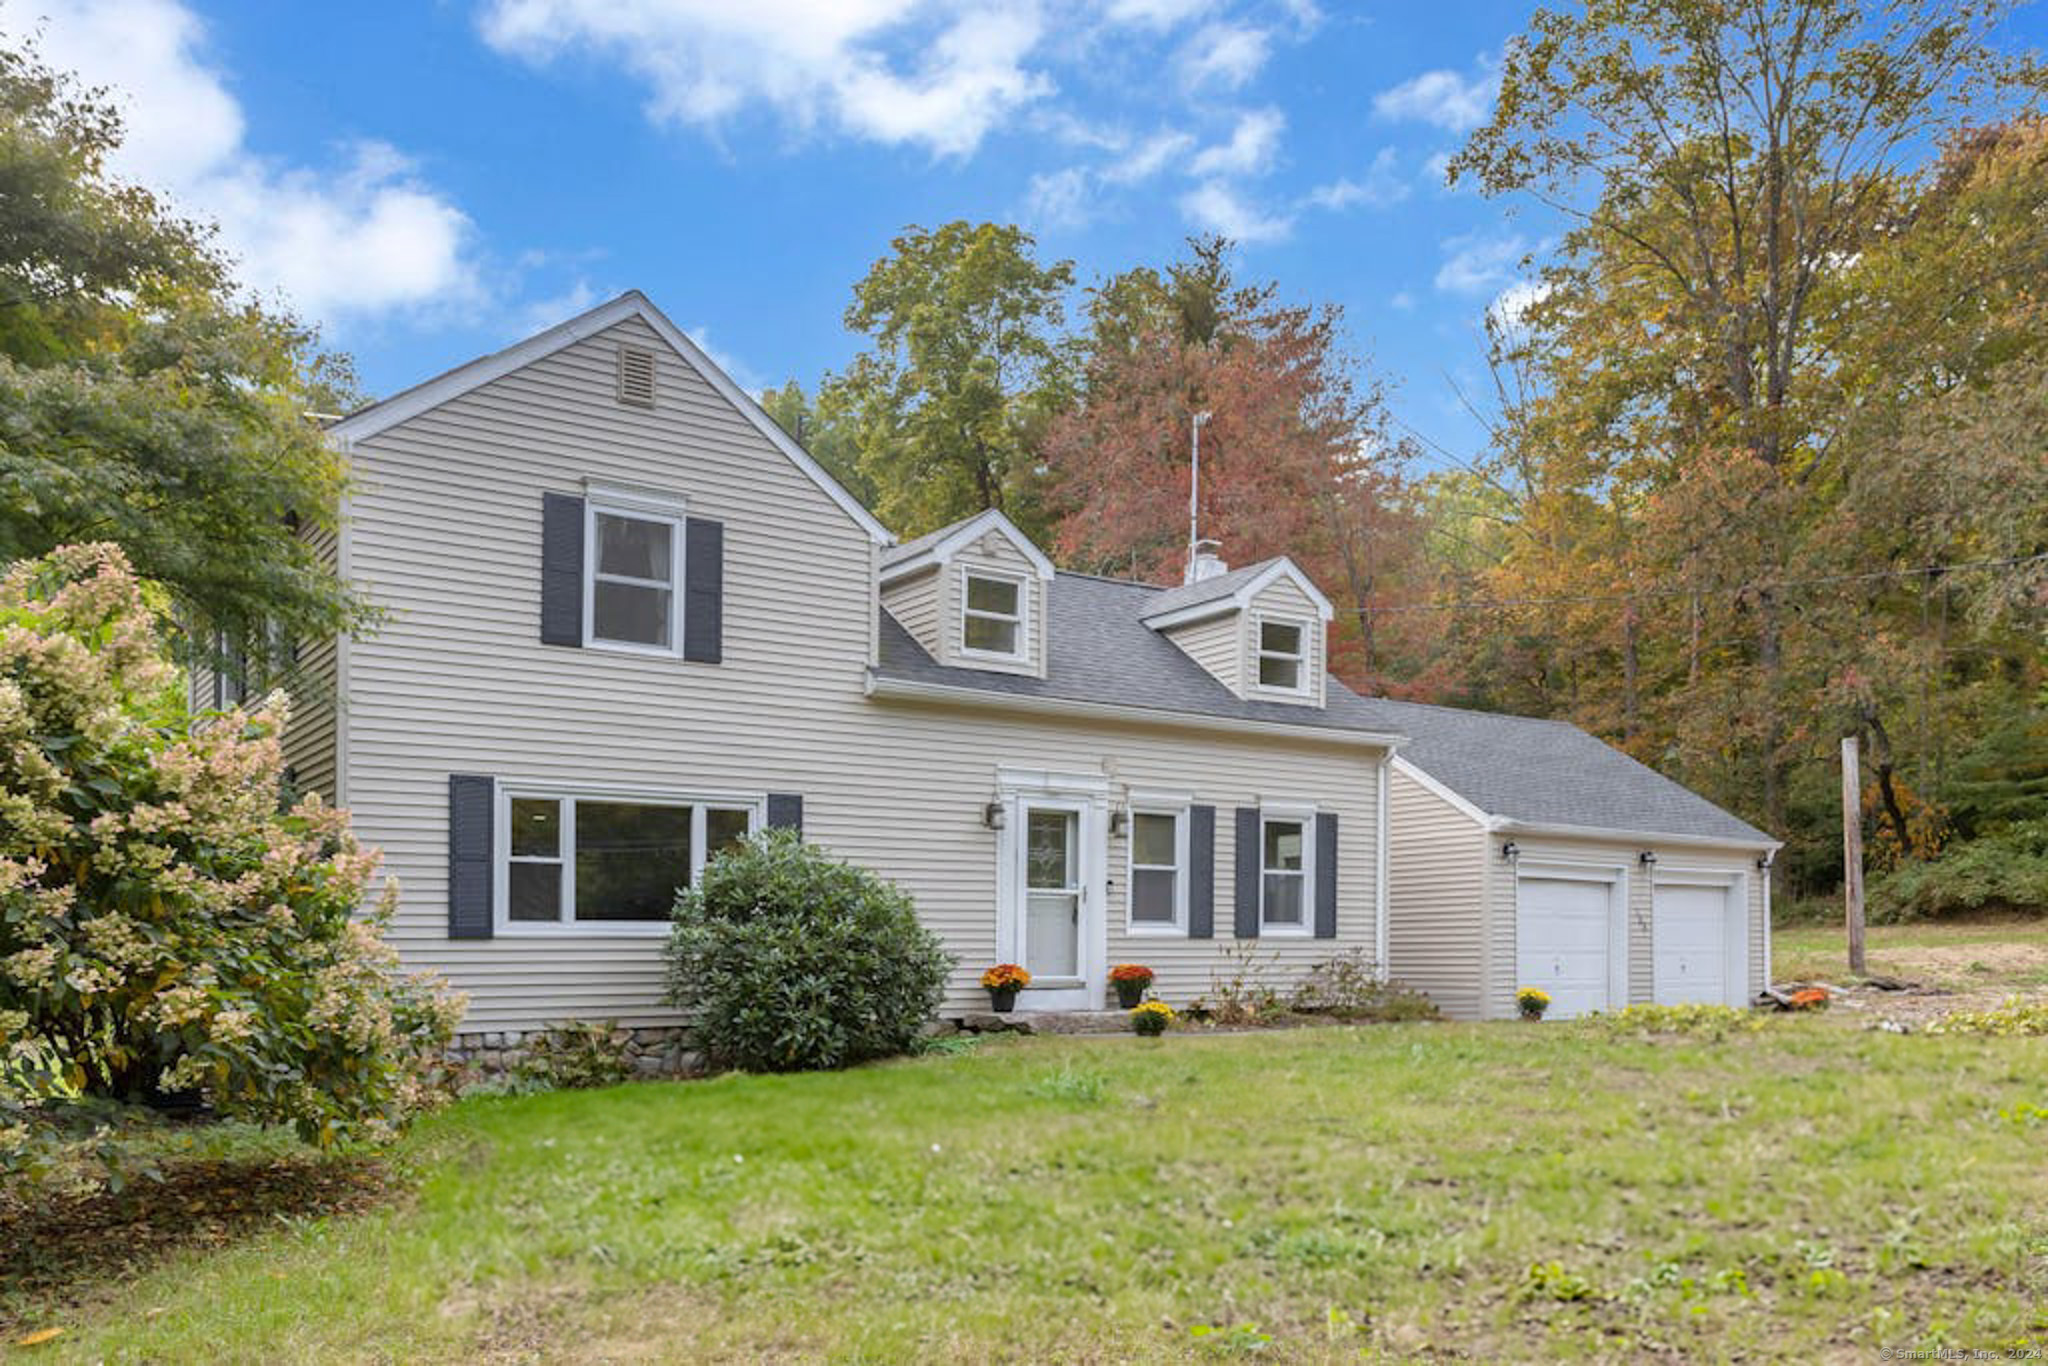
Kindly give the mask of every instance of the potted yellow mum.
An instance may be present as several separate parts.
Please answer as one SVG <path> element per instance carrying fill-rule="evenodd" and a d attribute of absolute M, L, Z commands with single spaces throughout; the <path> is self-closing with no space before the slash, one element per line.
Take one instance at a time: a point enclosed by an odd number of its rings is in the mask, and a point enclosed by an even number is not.
<path fill-rule="evenodd" d="M 1518 989 L 1515 999 L 1519 1014 L 1522 1019 L 1532 1021 L 1540 1021 L 1551 1005 L 1552 997 L 1540 988 L 1525 986 Z"/>

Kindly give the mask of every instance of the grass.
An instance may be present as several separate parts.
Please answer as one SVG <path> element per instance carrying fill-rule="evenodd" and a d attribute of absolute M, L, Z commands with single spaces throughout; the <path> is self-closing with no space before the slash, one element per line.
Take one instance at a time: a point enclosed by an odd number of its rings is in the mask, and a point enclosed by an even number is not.
<path fill-rule="evenodd" d="M 2023 920 L 1875 925 L 1866 928 L 1867 963 L 1870 973 L 1920 981 L 1952 990 L 2024 990 L 2048 986 L 2048 917 Z M 1773 933 L 1773 974 L 1777 980 L 1847 980 L 1845 931 L 1840 925 L 1782 927 Z"/>
<path fill-rule="evenodd" d="M 1720 1041 L 1626 1038 L 1586 1025 L 1406 1025 L 1200 1037 L 1017 1040 L 845 1074 L 720 1080 L 468 1100 L 422 1123 L 398 1156 L 420 1174 L 411 1198 L 372 1214 L 303 1221 L 217 1252 L 181 1252 L 139 1279 L 23 1326 L 66 1330 L 38 1358 L 117 1361 L 524 1360 L 1157 1361 L 1246 1354 L 1300 1361 L 1427 1358 L 1671 1360 L 1734 1357 L 1872 1360 L 1881 1348 L 2007 1347 L 2048 1337 L 2048 1076 L 2038 1042 L 1890 1035 L 1791 1017 Z"/>

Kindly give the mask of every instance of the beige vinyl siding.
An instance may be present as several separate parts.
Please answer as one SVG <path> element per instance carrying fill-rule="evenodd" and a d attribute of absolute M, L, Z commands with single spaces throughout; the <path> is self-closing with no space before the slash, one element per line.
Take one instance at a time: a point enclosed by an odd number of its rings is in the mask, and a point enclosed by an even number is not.
<path fill-rule="evenodd" d="M 1191 658 L 1235 694 L 1242 696 L 1245 673 L 1245 635 L 1241 614 L 1234 609 L 1219 616 L 1169 629 L 1166 636 Z"/>
<path fill-rule="evenodd" d="M 972 545 L 958 551 L 940 570 L 940 630 L 944 649 L 938 658 L 947 665 L 1044 677 L 1046 665 L 1045 623 L 1047 616 L 1047 593 L 1052 586 L 1039 577 L 1032 562 L 1000 531 L 990 531 Z M 963 605 L 967 574 L 984 571 L 1020 581 L 1024 616 L 1025 648 L 1022 662 L 1008 663 L 965 654 L 963 647 Z"/>
<path fill-rule="evenodd" d="M 888 584 L 881 591 L 881 604 L 901 626 L 935 659 L 939 659 L 942 650 L 940 625 L 942 568 L 933 567 Z"/>
<path fill-rule="evenodd" d="M 337 789 L 337 762 L 339 689 L 338 666 L 340 643 L 335 637 L 299 641 L 296 678 L 292 693 L 292 706 L 282 745 L 286 764 L 293 770 L 300 792 L 316 792 L 330 805 L 339 804 Z M 339 566 L 341 534 L 337 529 L 306 529 L 305 538 L 328 567 Z"/>
<path fill-rule="evenodd" d="M 1510 834 L 1520 849 L 1519 860 L 1524 865 L 1547 862 L 1592 863 L 1621 869 L 1627 881 L 1628 927 L 1628 1000 L 1632 1005 L 1653 1000 L 1652 875 L 1637 860 L 1645 849 L 1657 852 L 1661 866 L 1746 875 L 1748 910 L 1746 979 L 1751 996 L 1765 987 L 1766 934 L 1762 877 L 1754 867 L 1755 851 L 1717 850 L 1659 843 L 1653 838 L 1611 839 Z M 1489 881 L 1494 950 L 1485 1006 L 1488 1018 L 1504 1018 L 1513 1014 L 1515 951 L 1515 873 L 1502 864 Z"/>
<path fill-rule="evenodd" d="M 1324 706 L 1325 654 L 1325 631 L 1318 607 L 1292 579 L 1283 575 L 1253 597 L 1244 627 L 1244 676 L 1247 693 L 1262 700 L 1291 702 L 1317 706 Z M 1258 686 L 1257 657 L 1260 623 L 1264 617 L 1283 618 L 1301 623 L 1304 628 L 1304 670 L 1312 686 L 1306 695 L 1270 690 Z"/>
<path fill-rule="evenodd" d="M 1480 1018 L 1487 951 L 1486 882 L 1489 841 L 1483 825 L 1395 767 L 1389 786 L 1389 970 L 1395 978 L 1428 994 L 1448 1016 L 1463 1019 Z"/>
<path fill-rule="evenodd" d="M 1110 774 L 1116 783 L 1192 791 L 1218 806 L 1217 926 L 1229 933 L 1231 807 L 1260 799 L 1322 801 L 1341 818 L 1340 941 L 1297 941 L 1279 951 L 1290 968 L 1373 937 L 1373 763 L 1361 750 L 877 703 L 863 695 L 875 600 L 872 551 L 864 531 L 637 320 L 595 335 L 358 444 L 349 549 L 352 579 L 392 614 L 377 635 L 348 647 L 347 794 L 361 838 L 385 851 L 384 871 L 405 888 L 393 936 L 408 963 L 441 971 L 471 997 L 467 1029 L 523 1028 L 571 1017 L 665 1024 L 660 938 L 563 935 L 450 941 L 446 925 L 447 781 L 451 773 L 679 791 L 803 794 L 806 836 L 901 883 L 958 959 L 946 1005 L 956 1011 L 986 1002 L 974 979 L 995 953 L 995 835 L 981 824 L 999 764 Z M 724 662 L 719 665 L 538 643 L 541 493 L 580 493 L 585 477 L 673 491 L 725 527 Z M 1131 952 L 1113 938 L 1111 960 L 1143 954 L 1175 1001 L 1207 989 L 1219 943 L 1145 941 Z M 614 347 L 623 339 L 659 352 L 659 406 L 650 412 L 616 403 Z M 1121 925 L 1124 871 L 1112 855 L 1112 926 Z"/>

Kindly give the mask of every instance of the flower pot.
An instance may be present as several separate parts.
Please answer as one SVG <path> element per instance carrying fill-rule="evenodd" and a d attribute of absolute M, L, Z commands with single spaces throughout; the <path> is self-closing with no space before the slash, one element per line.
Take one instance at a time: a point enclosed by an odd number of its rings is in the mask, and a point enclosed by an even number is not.
<path fill-rule="evenodd" d="M 1120 1008 L 1128 1010 L 1134 1008 L 1142 1002 L 1151 982 L 1144 980 L 1120 980 L 1113 983 Z"/>
<path fill-rule="evenodd" d="M 1544 1012 L 1540 1010 L 1530 1010 L 1524 1009 L 1519 1012 L 1520 1018 L 1528 1022 L 1540 1022 L 1544 1016 Z"/>
<path fill-rule="evenodd" d="M 1134 1029 L 1137 1034 L 1144 1037 L 1161 1037 L 1167 1029 L 1167 1021 L 1163 1016 L 1148 1015 L 1137 1018 L 1134 1022 Z"/>
<path fill-rule="evenodd" d="M 1019 990 L 1016 986 L 988 988 L 992 1009 L 997 1013 L 1010 1013 L 1014 1008 Z"/>

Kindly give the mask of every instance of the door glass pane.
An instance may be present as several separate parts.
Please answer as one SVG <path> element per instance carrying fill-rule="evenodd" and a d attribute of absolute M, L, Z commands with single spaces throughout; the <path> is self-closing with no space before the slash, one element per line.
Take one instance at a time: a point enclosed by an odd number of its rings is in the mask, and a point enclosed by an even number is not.
<path fill-rule="evenodd" d="M 1264 868 L 1268 871 L 1282 870 L 1297 871 L 1303 869 L 1303 827 L 1300 822 L 1270 821 L 1265 824 L 1265 847 Z"/>
<path fill-rule="evenodd" d="M 1072 977 L 1078 974 L 1078 944 L 1077 899 L 1073 894 L 1032 892 L 1027 898 L 1026 968 L 1037 977 Z"/>
<path fill-rule="evenodd" d="M 710 808 L 706 814 L 706 828 L 707 858 L 714 857 L 742 843 L 748 834 L 749 812 L 744 809 Z"/>
<path fill-rule="evenodd" d="M 1016 622 L 969 615 L 964 623 L 964 640 L 967 648 L 995 653 L 1017 654 L 1017 636 L 1018 626 Z"/>
<path fill-rule="evenodd" d="M 559 801 L 551 799 L 515 798 L 511 802 L 510 853 L 515 856 L 558 857 L 560 852 Z"/>
<path fill-rule="evenodd" d="M 1018 599 L 1019 585 L 1013 581 L 969 576 L 967 583 L 967 605 L 971 610 L 1013 616 L 1018 615 Z"/>
<path fill-rule="evenodd" d="M 1171 925 L 1176 922 L 1175 895 L 1177 876 L 1172 869 L 1141 869 L 1133 871 L 1131 917 L 1134 922 Z"/>
<path fill-rule="evenodd" d="M 655 806 L 578 800 L 575 809 L 576 917 L 580 920 L 666 920 L 671 914 L 677 889 L 689 882 L 691 859 L 691 808 L 684 806 Z"/>
<path fill-rule="evenodd" d="M 1133 817 L 1133 861 L 1140 865 L 1172 867 L 1177 863 L 1176 836 L 1177 819 L 1172 815 L 1140 813 Z"/>
<path fill-rule="evenodd" d="M 600 639 L 665 647 L 670 645 L 670 606 L 671 590 L 667 589 L 600 581 L 593 584 L 593 637 Z"/>
<path fill-rule="evenodd" d="M 513 862 L 508 865 L 508 918 L 520 922 L 558 922 L 561 915 L 561 882 L 562 866 L 558 863 L 529 863 Z"/>
<path fill-rule="evenodd" d="M 672 554 L 671 547 L 672 528 L 670 524 L 600 513 L 595 517 L 599 545 L 598 568 L 600 573 L 669 582 L 671 578 Z"/>
<path fill-rule="evenodd" d="M 1029 810 L 1027 818 L 1026 870 L 1027 886 L 1034 889 L 1068 889 L 1074 886 L 1072 835 L 1077 818 L 1071 811 Z"/>
<path fill-rule="evenodd" d="M 1297 875 L 1269 873 L 1265 877 L 1264 921 L 1269 924 L 1290 925 L 1302 925 L 1302 896 L 1304 879 Z"/>

